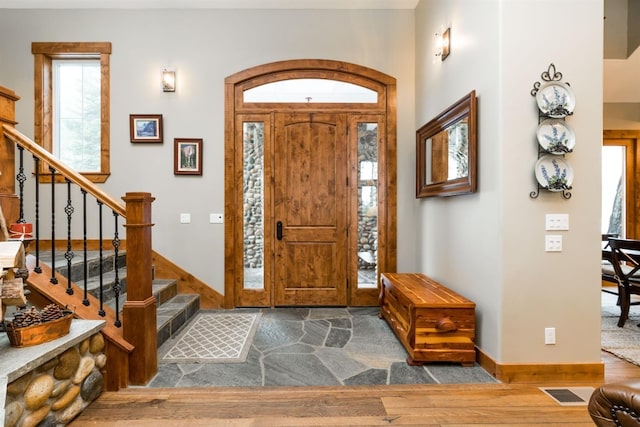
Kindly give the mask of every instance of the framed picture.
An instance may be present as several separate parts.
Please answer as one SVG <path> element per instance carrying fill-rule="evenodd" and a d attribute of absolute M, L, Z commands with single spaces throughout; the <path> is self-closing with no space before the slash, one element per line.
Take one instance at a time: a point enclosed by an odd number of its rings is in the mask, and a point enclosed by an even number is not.
<path fill-rule="evenodd" d="M 163 143 L 163 118 L 161 114 L 136 115 L 132 114 L 130 116 L 130 138 L 132 143 Z"/>
<path fill-rule="evenodd" d="M 176 138 L 174 140 L 174 175 L 202 175 L 202 139 Z"/>

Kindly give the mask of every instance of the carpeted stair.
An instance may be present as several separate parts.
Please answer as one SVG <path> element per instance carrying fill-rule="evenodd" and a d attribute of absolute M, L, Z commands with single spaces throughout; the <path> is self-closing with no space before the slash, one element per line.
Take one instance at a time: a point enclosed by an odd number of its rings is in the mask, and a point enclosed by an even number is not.
<path fill-rule="evenodd" d="M 154 279 L 152 283 L 152 292 L 158 303 L 157 316 L 157 343 L 158 347 L 175 334 L 200 310 L 200 296 L 196 294 L 178 294 L 177 279 Z M 113 287 L 115 283 L 114 256 L 113 251 L 103 251 L 102 263 L 104 304 L 115 309 L 115 301 Z M 88 292 L 99 299 L 100 278 L 100 255 L 98 251 L 89 251 L 87 255 L 88 277 Z M 118 278 L 120 282 L 121 292 L 118 305 L 120 312 L 126 300 L 127 281 L 126 276 L 126 254 L 121 251 L 118 255 Z M 83 252 L 75 253 L 71 266 L 71 280 L 83 289 L 84 284 Z M 67 262 L 64 256 L 64 251 L 56 252 L 55 270 L 67 278 Z M 46 252 L 40 254 L 40 261 L 51 266 L 51 254 Z"/>

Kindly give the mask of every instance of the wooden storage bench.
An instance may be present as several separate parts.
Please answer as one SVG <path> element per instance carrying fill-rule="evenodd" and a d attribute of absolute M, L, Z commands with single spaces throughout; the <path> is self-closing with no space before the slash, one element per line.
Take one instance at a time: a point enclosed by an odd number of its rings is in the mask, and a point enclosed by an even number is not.
<path fill-rule="evenodd" d="M 422 274 L 410 273 L 382 273 L 381 278 L 381 288 L 379 302 L 381 309 L 380 317 L 386 320 L 409 354 L 407 361 L 410 365 L 418 365 L 435 361 L 458 362 L 465 366 L 473 366 L 475 361 L 475 303 L 469 300 Z"/>

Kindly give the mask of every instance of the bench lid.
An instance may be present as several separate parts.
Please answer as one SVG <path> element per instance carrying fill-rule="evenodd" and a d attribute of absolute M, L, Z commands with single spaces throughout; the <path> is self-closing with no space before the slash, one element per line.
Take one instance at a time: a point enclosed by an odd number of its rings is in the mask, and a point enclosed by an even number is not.
<path fill-rule="evenodd" d="M 475 308 L 476 303 L 462 296 L 423 274 L 417 273 L 381 273 L 381 280 L 387 283 L 391 283 L 398 291 L 402 293 L 413 302 L 416 307 L 435 307 L 446 306 L 451 308 L 455 307 L 464 308 Z"/>

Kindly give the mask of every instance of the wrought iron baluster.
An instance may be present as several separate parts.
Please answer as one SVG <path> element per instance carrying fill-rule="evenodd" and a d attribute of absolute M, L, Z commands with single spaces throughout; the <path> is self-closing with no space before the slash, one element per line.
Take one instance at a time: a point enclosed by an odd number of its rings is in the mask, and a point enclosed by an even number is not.
<path fill-rule="evenodd" d="M 67 203 L 65 207 L 65 212 L 67 216 L 67 250 L 65 253 L 65 258 L 67 262 L 67 281 L 68 285 L 66 291 L 67 295 L 73 295 L 72 280 L 71 270 L 72 266 L 72 259 L 74 258 L 74 254 L 72 250 L 71 241 L 72 233 L 71 235 L 72 217 L 74 210 L 72 203 L 71 194 L 71 181 L 65 177 L 65 181 L 67 185 Z"/>
<path fill-rule="evenodd" d="M 51 165 L 49 168 L 51 179 L 51 263 L 52 275 L 50 279 L 50 283 L 54 284 L 58 284 L 58 280 L 55 276 L 55 215 L 55 170 Z"/>
<path fill-rule="evenodd" d="M 35 240 L 35 256 L 36 258 L 34 270 L 35 273 L 41 273 L 40 261 L 39 257 L 40 253 L 39 237 L 39 205 L 40 173 L 40 159 L 34 155 L 33 157 L 34 161 L 35 171 L 35 232 L 34 236 Z"/>
<path fill-rule="evenodd" d="M 112 242 L 114 249 L 114 265 L 115 277 L 113 289 L 114 289 L 115 305 L 115 311 L 116 319 L 114 323 L 115 327 L 121 327 L 121 322 L 119 316 L 119 298 L 121 289 L 120 284 L 118 268 L 118 260 L 120 241 L 118 231 L 118 214 L 112 210 L 114 218 L 114 237 Z"/>
<path fill-rule="evenodd" d="M 24 172 L 24 163 L 23 159 L 24 153 L 24 149 L 22 146 L 18 146 L 19 154 L 19 165 L 18 174 L 16 175 L 16 179 L 19 184 L 19 217 L 16 223 L 26 223 L 26 220 L 24 218 L 24 184 L 27 178 Z"/>
<path fill-rule="evenodd" d="M 19 193 L 18 199 L 19 203 L 19 217 L 17 220 L 17 224 L 26 224 L 26 221 L 24 217 L 24 185 L 27 178 L 24 172 L 24 149 L 22 146 L 18 146 L 19 154 L 18 158 L 19 162 L 18 171 L 16 178 L 18 183 Z M 29 273 L 28 269 L 24 265 L 16 270 L 16 276 L 25 279 L 28 277 Z M 23 225 L 23 233 L 21 239 L 23 241 L 25 250 L 30 243 L 28 238 L 26 242 L 24 242 L 26 236 L 26 227 Z"/>
<path fill-rule="evenodd" d="M 81 192 L 83 197 L 83 261 L 84 259 L 83 266 L 84 294 L 84 297 L 82 302 L 84 306 L 89 306 L 90 304 L 88 297 L 88 271 L 87 248 L 87 212 L 86 201 L 87 191 L 81 188 Z"/>
<path fill-rule="evenodd" d="M 103 241 L 102 212 L 103 202 L 97 200 L 99 208 L 99 301 L 100 301 L 98 314 L 102 317 L 106 315 L 103 304 L 104 303 L 103 296 L 103 281 L 104 277 L 103 272 Z"/>

